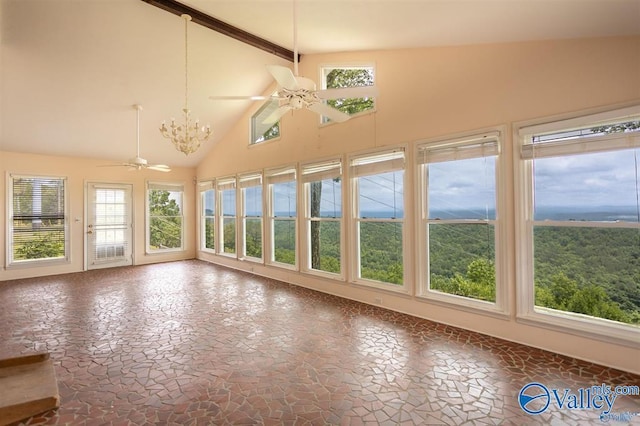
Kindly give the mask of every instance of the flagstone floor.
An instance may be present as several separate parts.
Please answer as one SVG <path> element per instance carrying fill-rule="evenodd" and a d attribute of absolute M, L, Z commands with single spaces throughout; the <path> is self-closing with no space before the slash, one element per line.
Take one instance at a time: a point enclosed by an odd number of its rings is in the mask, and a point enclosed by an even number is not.
<path fill-rule="evenodd" d="M 518 405 L 518 395 L 523 386 L 532 381 L 577 394 L 579 389 L 599 385 L 640 385 L 638 376 L 471 332 L 194 260 L 93 271 L 48 277 L 0 282 L 0 355 L 48 351 L 55 364 L 61 398 L 61 408 L 26 420 L 25 425 L 135 425 L 152 424 L 175 425 L 372 425 L 599 424 L 600 409 L 573 410 L 557 408 L 553 403 L 541 415 L 528 415 Z M 617 397 L 612 411 L 619 415 L 640 413 L 640 397 Z M 618 417 L 608 419 L 613 425 L 640 421 L 640 415 L 634 418 Z M 530 397 L 541 389 L 530 388 Z"/>

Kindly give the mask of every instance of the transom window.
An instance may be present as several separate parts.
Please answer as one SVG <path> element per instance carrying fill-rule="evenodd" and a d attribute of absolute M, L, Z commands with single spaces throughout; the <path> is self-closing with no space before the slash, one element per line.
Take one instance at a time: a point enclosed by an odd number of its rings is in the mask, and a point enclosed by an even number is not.
<path fill-rule="evenodd" d="M 369 86 L 374 85 L 374 68 L 371 66 L 355 66 L 351 67 L 322 67 L 322 89 L 334 89 L 354 87 Z M 336 99 L 326 100 L 327 104 L 347 114 L 352 115 L 372 110 L 375 108 L 374 98 L 347 98 L 345 99 Z M 322 116 L 322 123 L 330 122 L 329 118 Z"/>
<path fill-rule="evenodd" d="M 268 99 L 251 118 L 251 144 L 256 144 L 280 137 L 280 122 L 272 123 L 265 123 L 264 120 L 268 118 L 272 113 L 278 109 L 279 105 L 279 101 L 276 99 Z"/>

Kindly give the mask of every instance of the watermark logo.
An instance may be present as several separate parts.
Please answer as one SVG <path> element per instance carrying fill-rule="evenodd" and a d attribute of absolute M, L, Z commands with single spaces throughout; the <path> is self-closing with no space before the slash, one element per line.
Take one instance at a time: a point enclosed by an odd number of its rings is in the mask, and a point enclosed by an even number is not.
<path fill-rule="evenodd" d="M 531 382 L 523 387 L 520 392 L 518 397 L 520 407 L 527 413 L 532 415 L 536 415 L 546 411 L 551 401 L 551 396 L 547 387 L 542 384 L 535 382 Z"/>
<path fill-rule="evenodd" d="M 574 390 L 550 388 L 538 382 L 532 382 L 525 385 L 518 394 L 518 402 L 523 411 L 531 415 L 537 415 L 545 412 L 553 405 L 559 409 L 574 410 L 600 410 L 600 420 L 605 422 L 631 418 L 638 415 L 638 413 L 613 413 L 612 410 L 617 397 L 621 395 L 628 395 L 635 396 L 640 395 L 640 386 L 617 386 L 613 388 L 609 385 L 603 384 Z"/>

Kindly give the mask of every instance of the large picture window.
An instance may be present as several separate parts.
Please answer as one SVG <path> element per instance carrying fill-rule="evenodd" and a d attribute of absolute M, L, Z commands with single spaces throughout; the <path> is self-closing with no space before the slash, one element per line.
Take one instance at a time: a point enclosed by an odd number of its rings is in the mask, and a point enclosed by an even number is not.
<path fill-rule="evenodd" d="M 236 254 L 236 181 L 235 177 L 230 177 L 217 180 L 217 190 L 220 196 L 221 230 L 221 240 L 219 253 L 226 254 Z"/>
<path fill-rule="evenodd" d="M 573 326 L 578 322 L 589 323 L 589 331 L 599 330 L 610 336 L 612 325 L 640 327 L 640 181 L 640 106 L 522 128 L 518 131 L 522 141 L 521 154 L 525 188 L 530 196 L 523 200 L 523 216 L 527 218 L 526 227 L 527 237 L 521 247 L 525 267 L 521 272 L 521 282 L 527 296 L 522 314 L 536 318 L 553 317 L 556 323 Z"/>
<path fill-rule="evenodd" d="M 403 241 L 404 243 L 404 150 L 399 149 L 393 151 L 357 157 L 351 160 L 352 198 L 355 208 L 354 227 L 356 234 L 355 273 L 354 280 L 366 283 L 381 283 L 404 289 Z"/>
<path fill-rule="evenodd" d="M 340 159 L 301 166 L 301 179 L 304 185 L 305 202 L 304 228 L 306 244 L 306 254 L 304 262 L 304 269 L 308 271 L 320 271 L 320 272 L 340 275 L 342 271 L 342 262 L 341 258 L 342 248 L 341 238 L 342 230 L 342 183 L 341 162 Z"/>
<path fill-rule="evenodd" d="M 216 230 L 215 211 L 216 200 L 214 184 L 211 180 L 207 182 L 200 182 L 199 186 L 200 194 L 200 207 L 201 211 L 200 228 L 200 246 L 201 250 L 214 252 L 216 247 L 215 244 Z"/>
<path fill-rule="evenodd" d="M 48 262 L 68 259 L 68 239 L 67 212 L 65 195 L 66 191 L 66 179 L 57 177 L 40 177 L 11 175 L 9 190 L 9 212 L 8 229 L 9 249 L 7 254 L 8 258 L 7 265 L 16 265 L 22 263 Z"/>
<path fill-rule="evenodd" d="M 183 212 L 183 199 L 184 193 L 183 186 L 179 184 L 149 182 L 147 186 L 147 213 L 148 217 L 147 238 L 147 252 L 153 253 L 157 252 L 183 250 L 183 231 L 184 227 Z"/>
<path fill-rule="evenodd" d="M 418 160 L 421 165 L 422 210 L 422 227 L 420 241 L 423 256 L 419 261 L 425 263 L 423 281 L 426 285 L 427 295 L 452 295 L 492 303 L 496 303 L 496 240 L 497 234 L 496 213 L 496 168 L 499 149 L 498 132 L 424 144 L 418 148 Z"/>
<path fill-rule="evenodd" d="M 262 260 L 263 256 L 263 248 L 262 235 L 263 231 L 262 182 L 262 174 L 249 174 L 240 176 L 239 181 L 242 197 L 243 244 L 243 256 L 249 259 Z"/>
<path fill-rule="evenodd" d="M 270 262 L 294 266 L 296 265 L 297 215 L 296 169 L 293 167 L 270 171 L 266 174 L 269 193 L 269 216 Z"/>

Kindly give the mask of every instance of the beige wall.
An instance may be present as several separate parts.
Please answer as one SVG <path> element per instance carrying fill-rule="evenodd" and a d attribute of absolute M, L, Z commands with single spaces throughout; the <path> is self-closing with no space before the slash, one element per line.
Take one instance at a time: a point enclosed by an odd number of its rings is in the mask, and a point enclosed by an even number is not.
<path fill-rule="evenodd" d="M 85 192 L 86 182 L 100 182 L 133 184 L 134 222 L 134 264 L 142 264 L 191 258 L 195 257 L 195 219 L 194 182 L 195 170 L 187 168 L 174 169 L 169 173 L 146 171 L 129 172 L 125 167 L 97 167 L 106 164 L 114 164 L 110 161 L 65 157 L 58 157 L 6 152 L 0 151 L 0 197 L 3 201 L 3 207 L 0 213 L 1 232 L 0 257 L 4 265 L 6 261 L 6 232 L 5 219 L 7 212 L 5 206 L 8 173 L 34 175 L 64 177 L 68 177 L 69 223 L 69 233 L 71 252 L 71 262 L 64 265 L 41 267 L 3 269 L 0 273 L 0 281 L 13 279 L 82 271 L 84 267 L 85 209 Z M 175 182 L 184 184 L 185 192 L 184 212 L 185 216 L 185 251 L 150 255 L 145 254 L 145 190 L 147 180 L 157 182 Z"/>
<path fill-rule="evenodd" d="M 503 213 L 512 250 L 518 238 L 515 227 L 511 129 L 514 122 L 626 103 L 640 100 L 640 37 L 581 40 L 576 40 L 349 53 L 326 55 L 306 55 L 300 65 L 300 74 L 319 82 L 319 66 L 327 65 L 374 64 L 380 95 L 377 102 L 377 111 L 337 125 L 319 126 L 317 116 L 306 110 L 285 114 L 281 122 L 282 138 L 256 146 L 248 147 L 248 119 L 259 105 L 254 105 L 226 137 L 216 145 L 197 169 L 198 180 L 356 152 L 386 145 L 407 144 L 411 150 L 417 141 L 497 126 L 506 129 L 504 154 L 509 164 L 504 171 L 507 209 Z M 508 266 L 509 313 L 504 317 L 492 316 L 410 297 L 354 285 L 347 282 L 317 278 L 294 271 L 288 271 L 200 252 L 197 257 L 207 260 L 368 303 L 381 296 L 385 307 L 622 369 L 640 373 L 640 350 L 638 344 L 617 344 L 520 323 L 516 319 L 516 302 L 515 257 L 511 250 L 507 256 Z M 415 246 L 415 214 L 410 211 L 406 212 L 410 248 Z M 415 252 L 407 253 L 409 267 L 415 271 L 417 261 Z M 405 193 L 415 192 L 414 183 L 411 179 Z M 406 171 L 413 173 L 413 164 Z"/>

